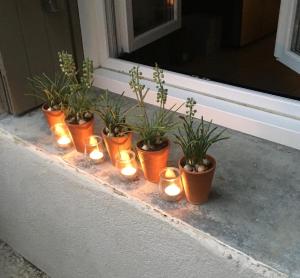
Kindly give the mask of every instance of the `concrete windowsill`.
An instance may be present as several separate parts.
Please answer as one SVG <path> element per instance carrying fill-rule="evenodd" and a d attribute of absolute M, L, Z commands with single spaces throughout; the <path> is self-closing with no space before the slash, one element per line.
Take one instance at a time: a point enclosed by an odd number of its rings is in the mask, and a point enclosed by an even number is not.
<path fill-rule="evenodd" d="M 103 164 L 89 167 L 85 167 L 82 155 L 73 150 L 64 152 L 55 148 L 49 131 L 41 113 L 38 109 L 22 117 L 5 116 L 0 119 L 0 129 L 14 138 L 57 161 L 66 164 L 94 180 L 96 187 L 99 183 L 117 197 L 129 199 L 132 203 L 161 217 L 193 236 L 197 237 L 199 232 L 205 238 L 206 244 L 222 255 L 235 259 L 237 255 L 244 263 L 255 264 L 259 261 L 277 270 L 295 277 L 300 274 L 299 258 L 300 242 L 300 213 L 299 209 L 300 191 L 300 175 L 298 169 L 300 162 L 300 152 L 296 150 L 233 131 L 227 130 L 231 139 L 212 148 L 210 153 L 217 158 L 217 169 L 213 187 L 209 202 L 201 206 L 189 205 L 184 199 L 177 203 L 171 203 L 161 200 L 158 195 L 157 185 L 145 181 L 141 174 L 137 181 L 131 182 L 124 182 L 119 176 L 116 169 L 107 160 Z M 181 152 L 173 145 L 170 160 L 170 165 L 176 165 Z M 97 124 L 95 131 L 99 134 L 102 126 Z"/>

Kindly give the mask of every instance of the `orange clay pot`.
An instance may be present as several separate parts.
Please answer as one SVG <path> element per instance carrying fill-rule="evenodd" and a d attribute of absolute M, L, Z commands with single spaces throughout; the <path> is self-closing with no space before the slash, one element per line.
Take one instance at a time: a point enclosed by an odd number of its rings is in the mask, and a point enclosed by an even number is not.
<path fill-rule="evenodd" d="M 71 124 L 66 121 L 67 125 L 72 136 L 73 142 L 77 151 L 83 153 L 84 153 L 85 149 L 85 143 L 84 145 L 85 140 L 94 134 L 94 118 L 91 119 L 91 120 L 85 123 L 80 125 L 78 124 Z"/>
<path fill-rule="evenodd" d="M 60 110 L 54 111 L 49 111 L 46 109 L 46 105 L 45 104 L 42 106 L 42 110 L 45 117 L 47 121 L 48 125 L 50 129 L 56 124 L 60 123 L 64 123 L 64 119 L 65 117 L 64 112 Z"/>
<path fill-rule="evenodd" d="M 184 162 L 184 157 L 179 160 L 178 165 L 181 173 L 183 186 L 185 191 L 186 198 L 190 203 L 199 205 L 200 204 L 205 203 L 208 199 L 209 194 L 212 186 L 212 183 L 216 166 L 216 161 L 212 156 L 206 155 L 206 159 L 210 160 L 210 167 L 206 171 L 200 172 L 191 172 L 187 171 L 183 168 Z"/>
<path fill-rule="evenodd" d="M 104 141 L 105 145 L 111 160 L 112 164 L 115 165 L 115 160 L 117 153 L 123 150 L 129 150 L 131 149 L 132 141 L 132 133 L 130 132 L 125 135 L 127 136 L 119 137 L 108 137 L 102 130 L 102 137 Z"/>
<path fill-rule="evenodd" d="M 169 153 L 170 144 L 169 140 L 167 146 L 160 150 L 156 151 L 146 151 L 140 148 L 139 146 L 141 142 L 137 142 L 137 151 L 139 159 L 144 175 L 145 178 L 151 182 L 155 183 L 159 183 L 160 173 L 166 166 L 167 168 L 167 164 Z"/>

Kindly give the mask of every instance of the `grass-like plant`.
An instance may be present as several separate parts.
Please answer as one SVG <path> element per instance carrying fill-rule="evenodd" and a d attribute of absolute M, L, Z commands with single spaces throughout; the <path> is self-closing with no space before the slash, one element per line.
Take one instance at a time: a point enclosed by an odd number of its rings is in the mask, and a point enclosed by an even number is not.
<path fill-rule="evenodd" d="M 93 102 L 88 94 L 92 86 L 93 82 L 93 65 L 92 61 L 87 58 L 83 61 L 82 66 L 82 72 L 80 76 L 75 64 L 72 54 L 63 51 L 58 53 L 60 66 L 62 72 L 68 80 L 68 86 L 70 93 L 68 99 L 68 105 L 66 109 L 66 118 L 69 123 L 76 124 L 80 124 L 90 120 L 93 117 L 92 112 L 94 106 Z"/>
<path fill-rule="evenodd" d="M 136 106 L 132 107 L 126 108 L 124 102 L 124 97 L 123 99 L 124 91 L 119 97 L 113 98 L 109 96 L 108 90 L 106 90 L 105 93 L 100 96 L 98 104 L 96 111 L 105 124 L 105 132 L 107 136 L 112 137 L 121 137 L 126 135 L 130 130 L 130 128 L 127 122 L 127 116 L 130 110 Z"/>
<path fill-rule="evenodd" d="M 32 95 L 40 99 L 42 99 L 45 104 L 45 109 L 52 111 L 64 110 L 67 105 L 69 91 L 68 88 L 68 80 L 64 75 L 60 73 L 56 73 L 52 79 L 44 73 L 43 74 L 35 76 L 31 78 L 28 78 L 30 86 L 31 92 L 29 95 Z"/>
<path fill-rule="evenodd" d="M 186 104 L 187 111 L 186 112 L 186 116 L 179 116 L 183 120 L 183 124 L 181 128 L 178 128 L 178 132 L 175 136 L 176 138 L 176 142 L 181 148 L 183 152 L 185 160 L 185 165 L 183 165 L 187 170 L 192 171 L 200 171 L 200 169 L 205 170 L 209 165 L 209 163 L 206 159 L 206 154 L 209 148 L 214 144 L 222 140 L 228 139 L 228 137 L 222 137 L 223 134 L 226 129 L 224 129 L 217 133 L 219 127 L 212 127 L 212 121 L 205 123 L 202 115 L 200 122 L 197 124 L 194 117 L 197 111 L 198 110 L 194 109 L 196 102 L 193 98 L 188 98 Z"/>
<path fill-rule="evenodd" d="M 166 134 L 174 128 L 176 124 L 173 120 L 173 115 L 180 107 L 174 110 L 176 104 L 166 110 L 166 103 L 168 94 L 168 90 L 164 86 L 164 77 L 163 70 L 159 68 L 157 63 L 153 69 L 153 79 L 156 83 L 157 93 L 156 100 L 160 107 L 152 115 L 148 112 L 144 101 L 149 89 L 145 87 L 145 85 L 141 83 L 143 76 L 141 71 L 139 71 L 139 67 L 134 67 L 129 71 L 131 78 L 129 83 L 130 87 L 136 96 L 138 108 L 140 112 L 139 116 L 139 121 L 133 126 L 133 130 L 139 135 L 142 145 L 138 146 L 144 150 L 157 150 L 163 147 L 167 144 Z"/>

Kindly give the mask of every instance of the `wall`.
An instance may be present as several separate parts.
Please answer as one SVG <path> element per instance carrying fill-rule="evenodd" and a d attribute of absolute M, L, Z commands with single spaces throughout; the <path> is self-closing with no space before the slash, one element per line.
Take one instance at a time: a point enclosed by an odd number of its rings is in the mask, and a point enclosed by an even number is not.
<path fill-rule="evenodd" d="M 0 237 L 33 263 L 52 277 L 74 278 L 79 277 L 129 278 L 156 277 L 172 278 L 193 277 L 261 277 L 262 272 L 267 277 L 278 277 L 274 273 L 259 265 L 253 268 L 246 261 L 250 259 L 240 254 L 240 261 L 226 255 L 226 247 L 221 244 L 219 248 L 211 248 L 206 243 L 206 235 L 196 236 L 163 218 L 144 205 L 115 193 L 106 186 L 97 183 L 56 158 L 0 130 L 0 233 Z"/>

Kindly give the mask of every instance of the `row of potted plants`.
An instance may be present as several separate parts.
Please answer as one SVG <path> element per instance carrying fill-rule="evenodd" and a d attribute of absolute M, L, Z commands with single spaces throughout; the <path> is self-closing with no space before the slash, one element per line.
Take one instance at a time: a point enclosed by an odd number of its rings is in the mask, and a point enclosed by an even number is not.
<path fill-rule="evenodd" d="M 123 94 L 116 98 L 112 98 L 106 90 L 98 98 L 93 100 L 89 95 L 93 82 L 93 64 L 91 60 L 85 59 L 80 70 L 76 69 L 75 63 L 72 55 L 66 52 L 58 52 L 61 72 L 56 74 L 53 80 L 44 74 L 31 78 L 30 82 L 36 95 L 43 99 L 45 103 L 42 108 L 50 128 L 56 123 L 65 122 L 72 136 L 77 152 L 84 152 L 84 141 L 94 134 L 94 116 L 98 114 L 106 127 L 100 132 L 111 160 L 114 165 L 116 156 L 121 150 L 128 150 L 132 148 L 132 133 L 137 134 L 139 139 L 135 147 L 145 178 L 151 182 L 158 183 L 161 172 L 167 165 L 170 149 L 170 132 L 177 128 L 174 142 L 182 148 L 183 156 L 178 163 L 187 200 L 192 203 L 199 204 L 205 202 L 208 198 L 216 166 L 215 158 L 207 154 L 209 147 L 216 142 L 226 139 L 223 135 L 224 130 L 220 131 L 210 123 L 204 123 L 203 116 L 199 122 L 195 119 L 196 112 L 195 107 L 196 103 L 192 98 L 188 98 L 186 104 L 186 115 L 179 116 L 182 123 L 178 124 L 176 118 L 176 113 L 181 106 L 176 105 L 166 108 L 168 91 L 165 87 L 164 75 L 163 70 L 156 65 L 153 69 L 153 80 L 156 84 L 158 109 L 150 111 L 145 102 L 149 89 L 143 83 L 143 76 L 138 67 L 133 67 L 130 71 L 130 87 L 136 98 L 136 104 L 128 108 L 124 104 L 125 99 Z M 136 120 L 133 124 L 128 121 L 128 113 L 133 111 L 136 116 Z"/>

